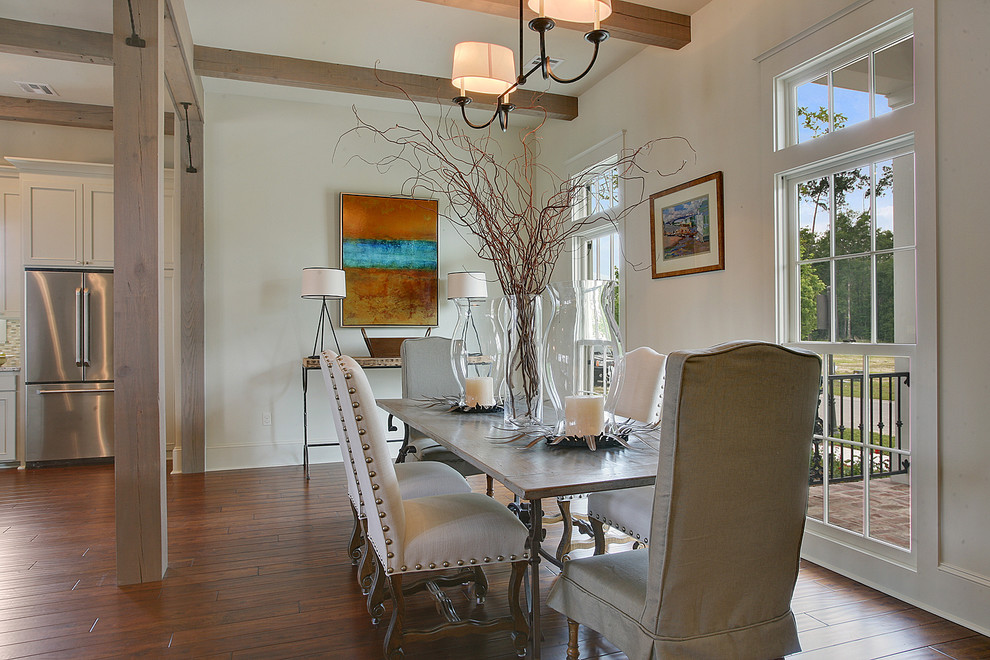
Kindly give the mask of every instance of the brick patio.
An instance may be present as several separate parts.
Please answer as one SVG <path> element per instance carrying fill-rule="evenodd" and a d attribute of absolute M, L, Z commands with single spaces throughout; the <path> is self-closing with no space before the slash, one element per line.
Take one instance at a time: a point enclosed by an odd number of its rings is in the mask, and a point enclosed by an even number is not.
<path fill-rule="evenodd" d="M 870 482 L 870 537 L 906 549 L 910 547 L 910 486 L 901 479 L 887 478 L 876 478 Z M 829 484 L 829 524 L 862 534 L 864 527 L 864 502 L 863 481 Z M 808 510 L 809 517 L 822 521 L 823 511 L 823 485 L 810 487 Z"/>

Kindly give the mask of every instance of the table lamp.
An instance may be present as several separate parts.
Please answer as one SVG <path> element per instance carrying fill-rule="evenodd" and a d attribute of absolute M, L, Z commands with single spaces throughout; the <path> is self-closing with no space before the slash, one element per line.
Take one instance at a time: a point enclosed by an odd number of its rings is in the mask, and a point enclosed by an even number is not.
<path fill-rule="evenodd" d="M 301 298 L 312 299 L 321 299 L 322 305 L 314 342 L 312 358 L 318 356 L 317 345 L 322 353 L 324 345 L 325 324 L 330 326 L 337 352 L 340 353 L 340 349 L 331 320 L 326 300 L 344 299 L 346 295 L 345 273 L 342 269 L 322 267 L 303 268 Z"/>

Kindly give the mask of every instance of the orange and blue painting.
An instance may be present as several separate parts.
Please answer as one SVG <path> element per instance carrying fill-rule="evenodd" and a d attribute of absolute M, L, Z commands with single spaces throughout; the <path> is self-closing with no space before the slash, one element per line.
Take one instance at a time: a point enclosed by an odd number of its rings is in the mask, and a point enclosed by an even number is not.
<path fill-rule="evenodd" d="M 437 326 L 438 320 L 438 201 L 349 194 L 341 194 L 341 210 L 342 268 L 346 271 L 347 297 L 341 302 L 341 326 Z"/>

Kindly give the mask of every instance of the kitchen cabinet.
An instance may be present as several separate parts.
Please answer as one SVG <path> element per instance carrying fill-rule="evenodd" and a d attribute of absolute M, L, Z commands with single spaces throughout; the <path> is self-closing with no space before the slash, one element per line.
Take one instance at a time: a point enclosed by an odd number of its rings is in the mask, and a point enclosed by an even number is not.
<path fill-rule="evenodd" d="M 22 294 L 21 235 L 20 231 L 21 223 L 20 190 L 17 170 L 11 167 L 0 167 L 0 265 L 0 312 L 5 316 L 16 316 L 20 315 Z"/>
<path fill-rule="evenodd" d="M 5 371 L 0 373 L 0 462 L 14 461 L 16 457 L 16 382 L 17 376 L 16 372 Z"/>

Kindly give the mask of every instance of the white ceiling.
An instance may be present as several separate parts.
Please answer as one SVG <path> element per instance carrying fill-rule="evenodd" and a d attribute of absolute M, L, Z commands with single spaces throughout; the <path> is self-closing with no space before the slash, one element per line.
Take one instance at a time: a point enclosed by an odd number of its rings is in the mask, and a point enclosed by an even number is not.
<path fill-rule="evenodd" d="M 185 0 L 185 6 L 195 44 L 372 67 L 444 77 L 449 76 L 454 43 L 466 40 L 497 42 L 517 50 L 519 24 L 514 20 L 412 0 Z M 0 54 L 0 95 L 39 98 L 23 92 L 13 81 L 43 82 L 51 85 L 61 94 L 56 100 L 112 105 L 112 67 Z M 0 17 L 105 32 L 112 30 L 112 0 L 0 0 Z M 614 39 L 603 44 L 598 64 L 585 80 L 573 85 L 546 85 L 538 76 L 526 87 L 577 96 L 641 51 L 645 46 Z M 322 102 L 339 103 L 345 95 L 205 78 L 206 90 Z M 562 75 L 573 75 L 585 67 L 592 48 L 579 33 L 558 28 L 548 35 L 549 54 L 565 60 L 556 70 Z M 689 15 L 711 0 L 635 0 L 642 4 Z M 525 58 L 536 56 L 538 45 L 535 34 L 526 29 Z"/>

